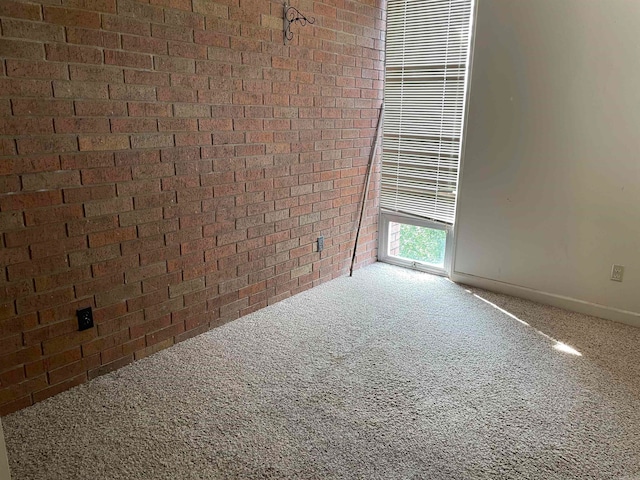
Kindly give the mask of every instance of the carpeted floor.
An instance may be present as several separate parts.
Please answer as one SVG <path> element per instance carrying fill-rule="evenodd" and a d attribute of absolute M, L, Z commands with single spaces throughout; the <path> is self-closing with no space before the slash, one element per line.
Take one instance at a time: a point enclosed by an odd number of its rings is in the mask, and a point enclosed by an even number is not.
<path fill-rule="evenodd" d="M 378 263 L 248 316 L 2 419 L 15 480 L 284 478 L 431 479 L 640 479 L 640 329 L 453 284 L 449 280 Z"/>

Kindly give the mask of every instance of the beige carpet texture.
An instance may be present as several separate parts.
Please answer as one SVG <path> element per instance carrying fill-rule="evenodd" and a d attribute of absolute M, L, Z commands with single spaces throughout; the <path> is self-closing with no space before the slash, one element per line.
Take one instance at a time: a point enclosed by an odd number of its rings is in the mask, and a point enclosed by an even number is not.
<path fill-rule="evenodd" d="M 640 479 L 640 329 L 514 298 L 456 285 L 447 279 L 378 263 L 303 293 L 187 341 L 2 419 L 14 480 L 136 479 L 569 479 Z"/>

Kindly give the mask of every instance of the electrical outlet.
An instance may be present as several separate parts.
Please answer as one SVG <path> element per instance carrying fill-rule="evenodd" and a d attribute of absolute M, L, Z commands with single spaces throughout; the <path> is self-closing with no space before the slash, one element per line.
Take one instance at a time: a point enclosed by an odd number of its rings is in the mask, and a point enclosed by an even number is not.
<path fill-rule="evenodd" d="M 317 238 L 317 241 L 318 247 L 317 251 L 320 252 L 323 250 L 324 246 L 324 238 L 325 237 L 321 236 Z"/>
<path fill-rule="evenodd" d="M 92 312 L 92 307 L 88 307 L 83 309 L 77 310 L 76 313 L 78 320 L 78 330 L 81 331 L 89 329 L 94 326 Z"/>
<path fill-rule="evenodd" d="M 611 274 L 611 280 L 614 281 L 622 282 L 623 280 L 624 266 L 622 265 L 618 265 L 614 264 L 612 267 Z"/>

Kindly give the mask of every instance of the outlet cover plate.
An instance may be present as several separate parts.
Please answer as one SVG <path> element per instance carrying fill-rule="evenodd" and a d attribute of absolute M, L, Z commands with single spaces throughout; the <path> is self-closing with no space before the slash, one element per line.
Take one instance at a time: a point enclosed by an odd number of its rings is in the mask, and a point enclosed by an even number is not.
<path fill-rule="evenodd" d="M 316 251 L 320 252 L 323 250 L 324 246 L 324 237 L 322 236 L 320 236 L 317 238 L 318 250 Z"/>
<path fill-rule="evenodd" d="M 614 281 L 623 282 L 624 266 L 622 265 L 616 265 L 615 263 L 612 267 L 611 274 L 611 280 Z"/>
<path fill-rule="evenodd" d="M 88 307 L 83 309 L 77 310 L 76 314 L 78 319 L 78 330 L 81 331 L 89 329 L 94 326 L 92 312 L 92 307 Z"/>

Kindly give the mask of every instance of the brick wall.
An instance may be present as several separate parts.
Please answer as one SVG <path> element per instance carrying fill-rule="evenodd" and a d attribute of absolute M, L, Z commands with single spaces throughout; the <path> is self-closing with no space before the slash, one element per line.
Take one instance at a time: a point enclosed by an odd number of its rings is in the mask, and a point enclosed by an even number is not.
<path fill-rule="evenodd" d="M 315 25 L 293 26 L 295 37 L 289 45 L 282 44 L 282 2 L 259 0 L 45 0 L 38 3 L 0 0 L 0 415 L 12 412 L 250 312 L 345 273 L 349 266 L 356 216 L 382 93 L 384 0 L 293 0 L 293 4 L 317 21 Z M 375 174 L 357 258 L 359 266 L 376 260 L 377 178 Z M 75 309 L 93 306 L 96 327 L 78 333 Z M 317 253 L 314 239 L 325 236 L 325 250 Z"/>

